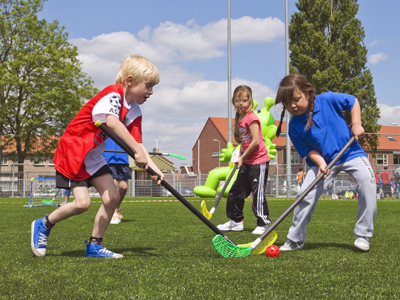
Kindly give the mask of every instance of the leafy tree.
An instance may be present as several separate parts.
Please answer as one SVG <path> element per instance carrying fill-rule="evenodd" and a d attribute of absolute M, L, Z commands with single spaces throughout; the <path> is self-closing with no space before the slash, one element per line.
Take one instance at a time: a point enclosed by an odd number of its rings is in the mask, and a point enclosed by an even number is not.
<path fill-rule="evenodd" d="M 50 23 L 43 19 L 38 18 L 37 13 L 43 9 L 44 0 L 0 0 L 0 102 L 1 106 L 0 119 L 0 134 L 3 138 L 0 142 L 0 154 L 6 147 L 15 146 L 18 163 L 23 163 L 27 154 L 32 153 L 50 155 L 57 145 L 58 139 L 53 137 L 60 136 L 67 125 L 82 106 L 84 99 L 89 99 L 96 91 L 90 78 L 82 72 L 78 55 L 77 48 L 68 42 L 68 35 L 56 20 Z M 23 165 L 19 165 L 18 172 L 23 173 Z"/>
<path fill-rule="evenodd" d="M 363 126 L 366 132 L 378 132 L 381 126 L 377 124 L 380 116 L 380 112 L 377 106 L 371 71 L 365 66 L 367 61 L 367 50 L 364 42 L 365 32 L 361 25 L 361 21 L 356 18 L 359 6 L 356 0 L 299 0 L 296 4 L 298 11 L 293 14 L 289 28 L 291 68 L 291 73 L 300 73 L 315 85 L 318 94 L 330 90 L 355 95 L 360 102 Z M 374 135 L 368 135 L 361 141 L 362 145 L 376 152 L 378 145 L 378 137 Z M 346 122 L 351 122 L 350 113 L 345 111 Z"/>

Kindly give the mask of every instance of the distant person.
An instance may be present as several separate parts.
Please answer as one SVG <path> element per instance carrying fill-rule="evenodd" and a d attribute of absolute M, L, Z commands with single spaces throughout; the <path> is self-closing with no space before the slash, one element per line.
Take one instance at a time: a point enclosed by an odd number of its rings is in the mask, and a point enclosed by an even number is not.
<path fill-rule="evenodd" d="M 373 172 L 366 154 L 360 146 L 357 140 L 364 135 L 364 129 L 361 124 L 361 112 L 359 103 L 356 97 L 348 94 L 329 92 L 317 95 L 314 85 L 309 82 L 301 74 L 290 74 L 282 79 L 279 86 L 275 103 L 284 105 L 276 135 L 280 134 L 282 122 L 286 110 L 293 115 L 289 124 L 289 135 L 292 142 L 301 157 L 306 157 L 306 161 L 310 168 L 297 197 L 305 191 L 321 172 L 325 178 L 317 184 L 294 209 L 292 223 L 287 236 L 288 240 L 279 248 L 283 251 L 289 251 L 303 248 L 307 232 L 307 225 L 310 221 L 319 198 L 324 191 L 339 172 L 344 171 L 351 174 L 358 184 L 358 221 L 354 228 L 355 238 L 354 245 L 362 251 L 368 251 L 370 247 L 369 240 L 373 234 L 373 227 L 377 210 Z M 356 140 L 345 152 L 331 170 L 327 171 L 327 164 L 331 162 L 353 135 Z M 342 110 L 350 111 L 352 124 L 351 129 L 347 124 L 342 114 Z"/>
<path fill-rule="evenodd" d="M 387 168 L 385 165 L 384 170 L 381 174 L 381 178 L 383 187 L 382 186 L 383 192 L 384 197 L 387 197 L 392 198 L 391 186 L 390 179 L 390 175 L 388 171 L 387 172 Z"/>
<path fill-rule="evenodd" d="M 395 187 L 396 199 L 399 199 L 400 185 L 400 167 L 399 165 L 397 169 L 396 168 L 394 172 L 395 180 Z"/>
<path fill-rule="evenodd" d="M 303 183 L 304 175 L 305 177 L 305 171 L 304 173 L 303 168 L 299 168 L 299 170 L 297 174 L 297 178 L 299 186 L 301 187 Z"/>
<path fill-rule="evenodd" d="M 64 205 L 68 203 L 70 198 L 71 190 L 69 189 L 65 189 L 64 194 L 64 202 L 60 205 Z"/>

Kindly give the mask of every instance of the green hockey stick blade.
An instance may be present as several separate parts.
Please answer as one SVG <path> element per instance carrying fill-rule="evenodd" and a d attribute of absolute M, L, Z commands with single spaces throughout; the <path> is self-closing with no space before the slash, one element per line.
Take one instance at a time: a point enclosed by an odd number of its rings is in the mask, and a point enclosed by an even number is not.
<path fill-rule="evenodd" d="M 221 235 L 216 235 L 213 239 L 212 241 L 215 248 L 220 254 L 222 256 L 227 258 L 238 257 L 245 257 L 250 255 L 252 251 L 252 248 L 247 246 L 246 247 L 240 246 L 236 246 L 229 242 Z"/>
<path fill-rule="evenodd" d="M 45 204 L 53 204 L 54 200 L 55 199 L 51 200 L 47 200 L 43 199 L 42 202 Z"/>
<path fill-rule="evenodd" d="M 181 155 L 176 154 L 168 153 L 169 156 L 175 157 L 182 160 L 186 160 L 186 157 L 185 157 Z"/>

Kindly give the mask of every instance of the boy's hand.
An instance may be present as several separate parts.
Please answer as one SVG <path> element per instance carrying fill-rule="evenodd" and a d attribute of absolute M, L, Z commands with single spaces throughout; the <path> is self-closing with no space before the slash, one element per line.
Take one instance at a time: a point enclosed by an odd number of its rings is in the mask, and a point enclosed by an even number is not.
<path fill-rule="evenodd" d="M 163 173 L 159 173 L 157 172 L 158 175 L 157 176 L 155 175 L 151 176 L 152 180 L 158 184 L 160 186 L 162 181 L 164 180 L 164 175 Z"/>
<path fill-rule="evenodd" d="M 143 150 L 141 149 L 139 149 L 139 151 L 135 153 L 135 163 L 139 168 L 143 169 L 147 169 L 148 165 L 148 161 L 146 156 Z"/>

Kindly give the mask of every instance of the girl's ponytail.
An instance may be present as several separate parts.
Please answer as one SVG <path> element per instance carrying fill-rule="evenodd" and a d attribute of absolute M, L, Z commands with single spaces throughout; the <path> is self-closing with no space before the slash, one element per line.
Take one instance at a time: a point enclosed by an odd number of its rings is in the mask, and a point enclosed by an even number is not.
<path fill-rule="evenodd" d="M 281 128 L 283 120 L 285 113 L 285 108 L 283 108 L 281 115 L 280 122 L 277 129 L 276 133 L 276 137 L 279 137 L 281 132 Z"/>

